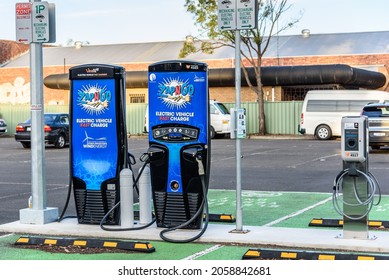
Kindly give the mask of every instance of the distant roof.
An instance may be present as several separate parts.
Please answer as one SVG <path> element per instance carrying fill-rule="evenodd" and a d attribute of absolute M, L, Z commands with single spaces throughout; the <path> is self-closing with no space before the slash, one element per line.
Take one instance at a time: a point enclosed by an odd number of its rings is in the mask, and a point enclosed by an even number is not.
<path fill-rule="evenodd" d="M 29 50 L 29 46 L 24 44 L 18 43 L 14 41 L 6 40 L 0 40 L 0 68 L 2 64 L 7 62 L 19 56 L 24 53 L 25 53 Z"/>
<path fill-rule="evenodd" d="M 308 34 L 308 36 L 298 35 L 283 36 L 273 37 L 270 45 L 264 57 L 268 58 L 281 57 L 314 56 L 350 55 L 373 54 L 382 54 L 389 53 L 389 31 L 381 31 L 377 32 L 342 33 L 330 34 Z M 43 66 L 75 65 L 91 63 L 113 64 L 136 63 L 154 63 L 152 62 L 174 59 L 178 59 L 179 52 L 183 45 L 183 41 L 174 41 L 170 42 L 160 42 L 102 45 L 87 45 L 79 48 L 73 47 L 57 47 L 43 48 Z M 234 49 L 229 47 L 224 47 L 216 50 L 212 55 L 199 53 L 189 55 L 186 59 L 205 61 L 206 60 L 234 58 L 235 54 Z M 26 54 L 2 66 L 7 68 L 14 67 L 29 67 L 29 55 Z"/>

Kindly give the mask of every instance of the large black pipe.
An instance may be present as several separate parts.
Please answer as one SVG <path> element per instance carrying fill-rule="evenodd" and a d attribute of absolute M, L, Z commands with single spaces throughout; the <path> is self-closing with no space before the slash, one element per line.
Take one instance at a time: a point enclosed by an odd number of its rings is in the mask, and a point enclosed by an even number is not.
<path fill-rule="evenodd" d="M 333 64 L 331 65 L 288 66 L 277 66 L 261 67 L 262 84 L 265 86 L 285 86 L 308 85 L 335 84 L 339 84 L 346 88 L 359 88 L 376 89 L 385 85 L 386 81 L 386 77 L 382 73 L 355 68 L 344 64 Z M 231 87 L 235 86 L 235 68 L 222 68 L 220 69 L 209 69 L 209 87 Z M 126 77 L 126 88 L 147 88 L 148 84 L 147 75 L 147 71 L 128 71 Z M 69 90 L 69 79 L 68 74 L 55 74 L 47 76 L 44 80 L 45 86 L 54 89 L 60 89 Z M 251 83 L 256 86 L 255 72 L 253 68 L 249 68 L 248 71 Z M 248 86 L 242 71 L 242 78 L 241 82 L 242 86 Z"/>

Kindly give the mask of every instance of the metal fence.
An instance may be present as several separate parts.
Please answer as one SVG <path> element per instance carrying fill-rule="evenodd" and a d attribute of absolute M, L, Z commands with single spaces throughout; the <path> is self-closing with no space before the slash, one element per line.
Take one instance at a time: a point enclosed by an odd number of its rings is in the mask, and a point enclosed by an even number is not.
<path fill-rule="evenodd" d="M 265 102 L 265 116 L 267 132 L 269 134 L 298 134 L 298 125 L 300 121 L 301 112 L 303 101 L 291 101 L 287 102 L 283 101 L 281 102 Z M 246 118 L 247 134 L 254 134 L 258 133 L 259 120 L 258 119 L 258 103 L 254 102 L 248 102 L 246 103 L 241 103 L 241 107 L 246 109 Z M 236 103 L 224 103 L 229 110 L 234 107 Z"/>
<path fill-rule="evenodd" d="M 298 126 L 300 119 L 302 105 L 302 101 L 296 101 L 284 102 L 265 102 L 265 109 L 267 133 L 272 134 L 298 134 Z M 8 129 L 8 135 L 13 135 L 17 124 L 30 118 L 30 105 L 22 105 L 0 104 L 0 118 L 4 118 L 7 123 Z M 126 122 L 128 134 L 129 133 L 133 135 L 142 134 L 144 130 L 144 120 L 147 104 L 139 103 L 127 105 L 126 110 L 127 122 Z M 253 134 L 258 133 L 258 103 L 254 102 L 248 102 L 244 103 L 241 103 L 241 107 L 246 109 L 247 130 L 247 134 Z M 65 113 L 69 111 L 69 106 L 65 105 L 46 105 L 43 110 L 48 113 L 55 112 L 63 112 Z M 228 109 L 234 107 L 235 103 L 224 103 Z"/>

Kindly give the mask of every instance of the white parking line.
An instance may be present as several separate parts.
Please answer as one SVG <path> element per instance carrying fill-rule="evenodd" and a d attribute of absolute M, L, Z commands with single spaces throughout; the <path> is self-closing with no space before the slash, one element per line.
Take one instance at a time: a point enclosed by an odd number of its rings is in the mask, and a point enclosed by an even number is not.
<path fill-rule="evenodd" d="M 1 196 L 0 195 L 0 199 L 6 199 L 15 197 L 19 197 L 24 195 L 28 195 L 31 194 L 31 191 L 28 191 L 28 192 L 12 194 L 13 195 Z M 48 191 L 58 190 L 59 189 L 68 188 L 68 185 L 65 186 L 57 184 L 46 184 L 46 186 L 56 186 L 58 187 L 52 188 L 49 190 Z M 0 185 L 11 185 L 9 184 L 18 185 L 31 185 L 31 183 L 22 183 L 4 182 L 0 182 Z"/>
<path fill-rule="evenodd" d="M 10 233 L 12 234 L 8 234 L 1 236 L 0 235 L 0 239 L 3 238 L 10 237 L 8 236 L 12 236 L 15 234 Z"/>
<path fill-rule="evenodd" d="M 265 226 L 271 226 L 281 222 L 288 219 L 299 215 L 314 208 L 323 204 L 324 204 L 332 199 L 332 194 L 330 197 L 310 206 L 293 213 L 286 216 L 280 218 L 269 223 L 264 225 Z"/>
<path fill-rule="evenodd" d="M 282 149 L 271 149 L 273 150 L 268 150 L 260 152 L 253 153 L 249 154 L 244 154 L 243 152 L 242 157 L 246 157 L 258 155 L 271 153 L 274 152 L 281 150 Z M 215 160 L 211 160 L 211 162 L 220 161 L 231 160 L 236 158 L 236 156 L 232 157 L 228 157 Z"/>
<path fill-rule="evenodd" d="M 187 257 L 181 260 L 194 260 L 209 253 L 217 250 L 225 246 L 223 245 L 218 244 L 216 245 L 211 247 L 206 249 L 206 250 L 201 251 Z"/>
<path fill-rule="evenodd" d="M 287 166 L 287 168 L 296 168 L 298 166 L 305 165 L 303 164 L 308 164 L 312 162 L 319 161 L 323 159 L 329 158 L 341 155 L 339 154 L 332 154 L 330 155 L 324 156 L 312 159 L 312 160 L 307 161 L 303 162 L 293 165 Z"/>

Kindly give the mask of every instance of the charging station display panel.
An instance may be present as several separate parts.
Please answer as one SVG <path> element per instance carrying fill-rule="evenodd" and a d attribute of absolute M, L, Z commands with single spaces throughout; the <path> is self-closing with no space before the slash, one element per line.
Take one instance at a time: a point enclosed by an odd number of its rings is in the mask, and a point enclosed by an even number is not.
<path fill-rule="evenodd" d="M 114 74 L 117 69 L 112 67 L 97 66 L 78 67 L 70 69 L 71 87 L 71 169 L 73 187 L 75 191 L 76 205 L 80 223 L 99 223 L 105 214 L 119 200 L 119 175 L 121 166 L 123 162 L 123 152 L 120 148 L 123 144 L 123 132 L 124 128 L 120 110 L 120 104 L 122 97 L 120 83 Z M 117 223 L 117 218 L 112 216 L 107 223 Z"/>
<path fill-rule="evenodd" d="M 93 79 L 86 81 L 77 80 L 73 82 L 74 91 L 78 93 L 73 95 L 73 102 L 74 106 L 73 111 L 72 125 L 73 129 L 72 138 L 72 156 L 73 176 L 79 178 L 86 183 L 86 190 L 100 190 L 103 181 L 115 177 L 117 173 L 118 150 L 117 143 L 115 103 L 115 83 L 114 79 L 98 80 Z"/>
<path fill-rule="evenodd" d="M 200 177 L 198 173 L 198 161 L 200 157 L 205 169 L 208 167 L 209 137 L 209 103 L 208 88 L 207 65 L 202 63 L 185 61 L 169 61 L 154 64 L 149 66 L 148 84 L 149 90 L 149 137 L 151 161 L 150 166 L 153 196 L 157 214 L 157 225 L 168 227 L 177 224 L 174 215 L 180 215 L 185 218 L 191 216 L 190 209 L 197 209 L 204 195 Z M 173 217 L 170 222 L 167 216 Z"/>

